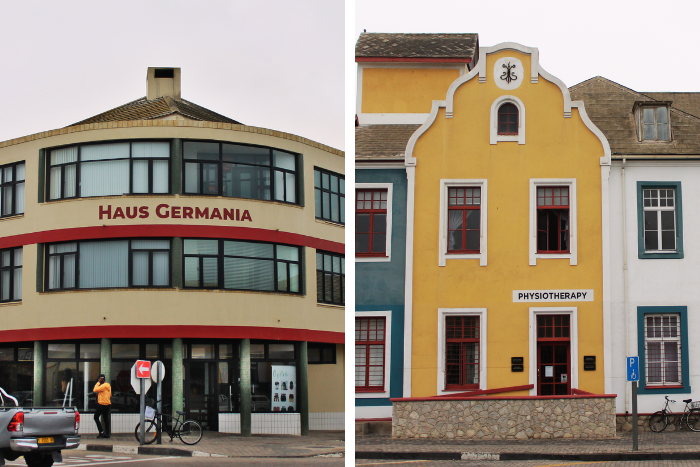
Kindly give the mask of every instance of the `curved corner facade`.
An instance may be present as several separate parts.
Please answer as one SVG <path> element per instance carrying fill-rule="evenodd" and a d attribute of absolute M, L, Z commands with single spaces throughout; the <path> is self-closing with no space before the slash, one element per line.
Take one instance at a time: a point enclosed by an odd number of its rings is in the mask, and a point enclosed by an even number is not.
<path fill-rule="evenodd" d="M 67 401 L 82 411 L 94 411 L 96 400 L 91 388 L 101 372 L 112 385 L 112 432 L 131 432 L 138 421 L 138 399 L 130 385 L 130 369 L 137 359 L 164 361 L 166 372 L 162 395 L 168 411 L 182 410 L 209 430 L 254 432 L 299 434 L 312 429 L 344 429 L 344 302 L 344 153 L 296 136 L 236 124 L 200 122 L 182 119 L 92 123 L 0 143 L 0 169 L 3 173 L 0 226 L 0 310 L 4 319 L 0 334 L 0 369 L 4 387 L 26 405 L 61 405 Z M 83 423 L 83 433 L 94 429 L 92 423 Z M 147 395 L 155 399 L 155 384 Z"/>

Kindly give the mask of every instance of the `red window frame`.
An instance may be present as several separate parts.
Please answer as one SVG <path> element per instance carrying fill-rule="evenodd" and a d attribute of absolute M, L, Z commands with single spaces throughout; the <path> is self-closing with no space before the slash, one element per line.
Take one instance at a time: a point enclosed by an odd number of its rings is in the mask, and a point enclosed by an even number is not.
<path fill-rule="evenodd" d="M 479 389 L 480 377 L 480 316 L 446 316 L 445 321 L 445 390 L 460 390 Z M 466 383 L 467 367 L 472 367 L 472 374 L 476 374 L 476 383 Z M 468 363 L 467 352 L 470 348 L 475 351 L 473 361 Z M 452 375 L 456 375 L 459 383 L 453 383 L 449 381 Z"/>
<path fill-rule="evenodd" d="M 543 387 L 551 387 L 551 394 L 545 395 L 556 395 L 556 387 L 563 385 L 566 389 L 566 395 L 571 395 L 571 315 L 565 314 L 561 315 L 539 314 L 537 317 L 537 367 L 538 371 L 537 386 L 537 395 L 543 395 Z M 540 344 L 551 347 L 554 346 L 564 348 L 567 356 L 566 369 L 568 377 L 566 383 L 553 381 L 542 382 L 544 376 L 541 369 L 547 363 L 552 363 L 555 367 L 562 365 L 552 362 L 543 362 L 542 347 Z"/>
<path fill-rule="evenodd" d="M 566 254 L 570 253 L 570 231 L 571 227 L 570 210 L 570 188 L 567 186 L 536 186 L 537 204 L 536 222 L 537 232 L 537 253 L 550 254 Z M 542 234 L 546 237 L 546 245 L 550 246 L 550 237 L 556 228 L 557 243 L 557 248 L 544 250 L 540 249 L 540 240 Z M 541 214 L 546 214 L 546 228 L 542 229 L 540 223 L 540 218 Z M 566 234 L 566 241 L 568 248 L 562 249 L 562 234 Z M 562 222 L 564 211 L 566 214 L 567 229 L 562 229 Z M 550 222 L 555 216 L 556 220 L 556 227 L 552 228 Z M 561 212 L 554 213 L 557 210 Z"/>
<path fill-rule="evenodd" d="M 447 250 L 447 254 L 476 254 L 480 253 L 480 237 L 479 240 L 479 248 L 475 249 L 466 249 L 467 241 L 467 233 L 476 231 L 480 234 L 480 229 L 481 187 L 448 187 L 448 216 L 447 225 L 448 231 Z M 476 211 L 479 224 L 478 229 L 471 229 L 467 228 L 467 219 L 469 211 Z M 461 249 L 451 249 L 450 244 L 452 232 L 461 231 Z M 457 214 L 458 211 L 461 212 L 462 223 L 460 229 L 450 229 L 450 219 L 452 215 Z M 467 190 L 471 190 L 471 196 L 467 196 Z M 462 196 L 459 196 L 462 189 Z"/>
<path fill-rule="evenodd" d="M 355 392 L 385 392 L 384 384 L 386 372 L 385 366 L 386 360 L 386 332 L 386 317 L 373 317 L 361 318 L 357 317 L 355 321 Z M 382 352 L 381 364 L 377 364 L 370 356 L 371 347 L 381 347 Z M 370 385 L 370 376 L 372 371 L 376 372 L 373 376 L 377 376 L 376 371 L 381 368 L 381 385 Z M 358 374 L 364 373 L 362 384 L 358 385 Z M 358 368 L 362 368 L 362 372 L 358 373 Z M 361 346 L 365 346 L 364 352 L 362 351 Z"/>
<path fill-rule="evenodd" d="M 513 103 L 505 103 L 498 108 L 498 129 L 497 134 L 501 135 L 518 136 L 519 120 L 519 110 Z"/>
<path fill-rule="evenodd" d="M 356 257 L 386 257 L 387 236 L 388 215 L 387 211 L 388 203 L 388 189 L 358 189 L 356 192 L 356 241 L 358 234 L 368 235 L 369 239 L 369 252 L 357 252 L 357 245 L 356 248 Z M 357 215 L 369 215 L 370 219 L 368 232 L 359 232 L 358 229 L 359 224 L 357 220 Z M 385 216 L 384 231 L 379 230 L 375 232 L 375 217 L 382 214 Z M 375 251 L 377 248 L 374 241 L 377 235 L 381 236 L 383 234 L 384 238 L 383 251 Z M 383 194 L 385 195 L 385 199 L 381 199 Z M 366 198 L 369 193 L 370 199 Z M 385 207 L 381 208 L 383 202 Z"/>

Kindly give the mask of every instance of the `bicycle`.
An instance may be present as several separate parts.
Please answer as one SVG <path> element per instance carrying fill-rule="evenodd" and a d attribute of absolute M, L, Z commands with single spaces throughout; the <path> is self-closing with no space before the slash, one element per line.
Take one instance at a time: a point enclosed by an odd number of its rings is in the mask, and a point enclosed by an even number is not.
<path fill-rule="evenodd" d="M 677 420 L 677 425 L 680 430 L 684 419 L 689 429 L 696 432 L 700 431 L 700 402 L 694 402 L 690 399 L 683 400 L 686 404 L 683 414 L 677 414 L 671 411 L 668 407 L 670 402 L 677 403 L 673 400 L 671 400 L 665 395 L 666 403 L 663 410 L 655 412 L 649 419 L 649 427 L 654 432 L 662 432 L 668 425 L 670 416 L 680 415 Z"/>
<path fill-rule="evenodd" d="M 177 436 L 184 444 L 191 445 L 195 445 L 202 439 L 202 428 L 195 420 L 184 420 L 185 412 L 177 411 L 178 417 L 173 417 L 169 415 L 155 412 L 155 417 L 145 420 L 145 435 L 144 444 L 150 445 L 157 440 L 157 431 L 156 418 L 160 416 L 161 422 L 161 433 L 165 432 L 170 438 L 171 443 Z M 140 443 L 140 421 L 135 428 L 135 437 Z M 167 420 L 162 420 L 164 416 Z"/>

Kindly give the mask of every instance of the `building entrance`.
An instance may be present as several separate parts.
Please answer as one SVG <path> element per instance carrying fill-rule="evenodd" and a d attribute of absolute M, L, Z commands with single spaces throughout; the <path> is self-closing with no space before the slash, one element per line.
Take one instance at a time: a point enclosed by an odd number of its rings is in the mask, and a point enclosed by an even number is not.
<path fill-rule="evenodd" d="M 537 320 L 538 327 L 537 348 L 537 395 L 571 395 L 570 328 L 570 315 L 538 315 Z"/>
<path fill-rule="evenodd" d="M 196 420 L 201 425 L 204 430 L 218 431 L 218 417 L 219 407 L 218 398 L 219 394 L 217 380 L 217 362 L 212 362 L 190 361 L 188 367 L 187 375 L 185 379 L 185 404 L 186 418 Z"/>

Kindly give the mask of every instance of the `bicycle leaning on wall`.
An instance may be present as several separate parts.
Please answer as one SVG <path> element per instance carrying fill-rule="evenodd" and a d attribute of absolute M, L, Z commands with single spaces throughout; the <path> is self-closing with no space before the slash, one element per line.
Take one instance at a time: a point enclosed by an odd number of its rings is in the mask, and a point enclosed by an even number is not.
<path fill-rule="evenodd" d="M 676 403 L 676 401 L 672 400 L 665 396 L 666 402 L 664 408 L 660 411 L 655 412 L 649 419 L 649 427 L 654 432 L 662 432 L 669 424 L 670 417 L 674 416 L 678 416 L 677 423 L 679 430 L 685 420 L 689 429 L 696 432 L 700 431 L 700 401 L 694 402 L 690 398 L 682 401 L 686 403 L 684 412 L 681 414 L 677 414 L 671 411 L 668 407 L 670 402 Z"/>
<path fill-rule="evenodd" d="M 146 407 L 145 434 L 144 444 L 151 444 L 157 440 L 157 432 L 156 417 L 160 417 L 161 421 L 161 433 L 166 433 L 170 438 L 170 442 L 177 437 L 185 444 L 190 445 L 195 445 L 202 439 L 202 428 L 195 420 L 187 420 L 181 421 L 181 416 L 184 420 L 185 412 L 177 411 L 178 416 L 175 417 L 157 412 L 150 407 Z M 135 430 L 135 437 L 140 443 L 140 423 L 138 423 Z"/>

